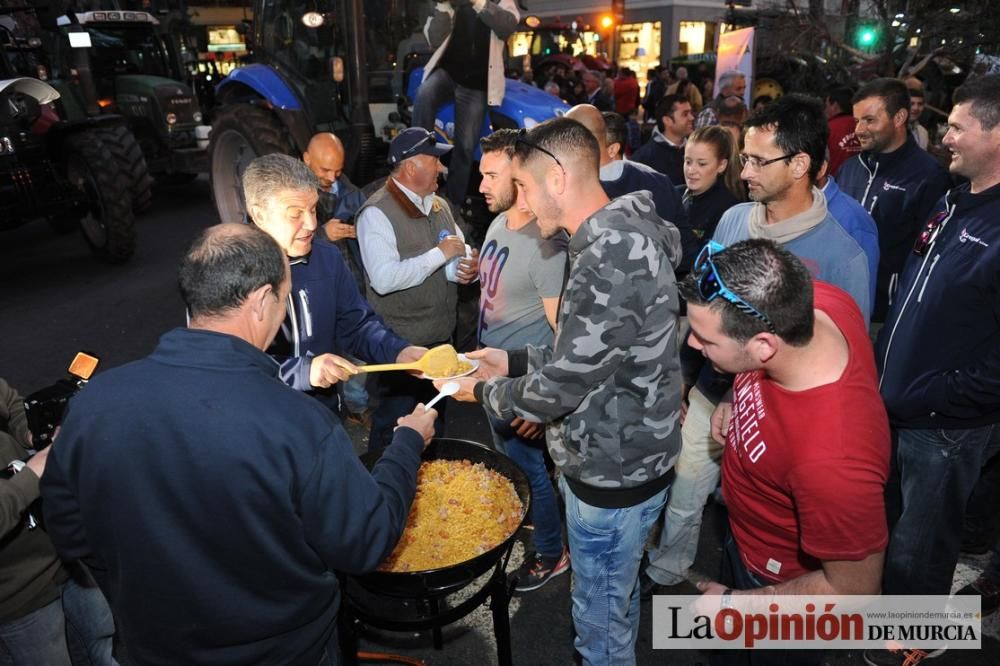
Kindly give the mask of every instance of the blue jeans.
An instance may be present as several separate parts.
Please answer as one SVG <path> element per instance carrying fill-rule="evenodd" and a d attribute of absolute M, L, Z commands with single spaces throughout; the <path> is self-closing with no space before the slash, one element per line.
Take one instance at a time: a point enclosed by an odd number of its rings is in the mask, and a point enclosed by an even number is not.
<path fill-rule="evenodd" d="M 74 666 L 90 665 L 95 666 L 105 666 L 118 664 L 112 657 L 112 648 L 115 625 L 111 610 L 101 590 L 92 579 L 81 585 L 71 579 L 64 586 L 62 592 L 62 605 L 65 616 L 67 641 Z"/>
<path fill-rule="evenodd" d="M 985 464 L 1000 451 L 1000 427 L 991 425 L 977 428 L 957 430 L 899 429 L 894 431 L 894 461 L 893 478 L 887 488 L 887 495 L 899 494 L 886 500 L 888 508 L 898 504 L 899 510 L 898 520 L 890 513 L 890 537 L 882 586 L 886 594 L 949 594 L 960 550 L 964 515 L 969 498 Z"/>
<path fill-rule="evenodd" d="M 640 606 L 639 572 L 645 542 L 665 503 L 667 488 L 640 504 L 622 509 L 608 509 L 590 506 L 577 498 L 562 476 L 560 482 L 566 506 L 567 531 L 573 564 L 572 612 L 576 634 L 574 645 L 586 664 L 604 665 L 635 665 L 635 645 L 639 628 Z"/>
<path fill-rule="evenodd" d="M 821 650 L 756 650 L 721 650 L 713 652 L 710 662 L 711 666 L 819 666 L 825 653 Z M 719 582 L 734 589 L 752 589 L 774 584 L 780 581 L 765 579 L 749 570 L 744 564 L 732 535 L 728 530 L 723 545 L 722 571 Z"/>
<path fill-rule="evenodd" d="M 66 635 L 63 611 L 61 601 L 57 599 L 47 605 L 15 620 L 0 625 L 0 664 L 13 666 L 40 664 L 47 666 L 69 666 L 71 662 L 66 642 Z"/>
<path fill-rule="evenodd" d="M 451 152 L 446 188 L 448 199 L 459 207 L 465 199 L 471 174 L 472 156 L 483 125 L 487 106 L 486 90 L 477 90 L 456 85 L 451 76 L 442 68 L 436 68 L 421 85 L 418 91 L 413 110 L 413 125 L 434 131 L 436 111 L 450 101 L 455 102 L 455 117 L 454 148 Z"/>
<path fill-rule="evenodd" d="M 545 464 L 545 440 L 531 441 L 520 438 L 510 425 L 510 420 L 498 420 L 488 414 L 492 429 L 494 443 L 497 450 L 510 458 L 527 477 L 531 490 L 531 517 L 534 528 L 533 539 L 535 550 L 539 555 L 548 558 L 560 558 L 563 548 L 562 527 L 557 498 Z"/>
<path fill-rule="evenodd" d="M 347 412 L 358 414 L 362 413 L 367 409 L 369 396 L 366 386 L 366 382 L 368 377 L 367 373 L 361 373 L 352 376 L 346 381 L 337 383 L 339 388 L 342 400 L 342 405 Z M 350 356 L 349 361 L 356 364 L 361 362 Z"/>

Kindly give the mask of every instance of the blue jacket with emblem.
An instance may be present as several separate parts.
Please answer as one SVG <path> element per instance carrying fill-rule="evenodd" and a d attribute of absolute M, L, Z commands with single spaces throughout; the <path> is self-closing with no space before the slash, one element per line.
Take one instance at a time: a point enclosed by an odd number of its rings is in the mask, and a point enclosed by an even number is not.
<path fill-rule="evenodd" d="M 929 153 L 919 147 L 908 132 L 906 142 L 898 149 L 889 153 L 864 152 L 844 162 L 837 174 L 837 181 L 842 191 L 857 200 L 874 219 L 878 228 L 880 255 L 875 306 L 872 316 L 872 321 L 883 321 L 889 305 L 894 298 L 896 281 L 916 236 L 927 219 L 934 204 L 946 191 L 950 182 L 946 172 Z"/>
<path fill-rule="evenodd" d="M 292 285 L 286 318 L 276 339 L 268 351 L 281 365 L 280 374 L 282 381 L 296 389 L 304 391 L 312 389 L 309 379 L 312 358 L 325 353 L 348 354 L 368 363 L 386 363 L 395 361 L 400 351 L 410 344 L 393 332 L 378 316 L 360 293 L 340 251 L 326 240 L 316 238 L 309 256 L 291 260 Z"/>
<path fill-rule="evenodd" d="M 972 428 L 1000 422 L 1000 309 L 1000 184 L 978 194 L 971 194 L 968 184 L 951 190 L 932 211 L 945 217 L 935 240 L 921 258 L 910 251 L 901 278 L 898 294 L 876 344 L 876 359 L 879 367 L 881 392 L 894 428 Z"/>

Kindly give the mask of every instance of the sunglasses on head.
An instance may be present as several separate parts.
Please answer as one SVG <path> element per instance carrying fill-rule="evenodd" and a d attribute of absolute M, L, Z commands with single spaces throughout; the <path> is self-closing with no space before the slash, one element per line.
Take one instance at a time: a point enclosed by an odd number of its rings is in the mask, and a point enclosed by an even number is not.
<path fill-rule="evenodd" d="M 422 146 L 429 143 L 436 143 L 435 136 L 429 132 L 426 136 L 420 140 L 415 144 L 401 153 L 398 161 L 402 161 L 411 155 Z"/>
<path fill-rule="evenodd" d="M 558 157 L 550 151 L 526 139 L 527 130 L 525 128 L 521 128 L 518 132 L 515 141 L 515 148 L 517 144 L 522 144 L 532 149 L 537 150 L 551 157 L 555 161 L 557 165 L 565 171 L 565 169 Z"/>
<path fill-rule="evenodd" d="M 709 241 L 697 256 L 693 265 L 692 272 L 696 277 L 696 285 L 700 296 L 707 304 L 720 296 L 743 312 L 758 319 L 764 323 L 772 334 L 776 334 L 776 330 L 771 320 L 764 314 L 728 288 L 718 273 L 712 257 L 725 250 L 724 246 L 714 241 Z"/>

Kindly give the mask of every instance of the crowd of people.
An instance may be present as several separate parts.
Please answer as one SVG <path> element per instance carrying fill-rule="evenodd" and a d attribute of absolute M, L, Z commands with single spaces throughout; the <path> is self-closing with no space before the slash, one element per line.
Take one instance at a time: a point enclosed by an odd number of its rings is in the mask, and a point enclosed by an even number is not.
<path fill-rule="evenodd" d="M 194 241 L 181 262 L 178 281 L 190 324 L 166 333 L 151 356 L 100 374 L 72 401 L 57 440 L 0 487 L 5 505 L 0 651 L 15 662 L 46 647 L 46 664 L 69 663 L 73 649 L 109 664 L 114 631 L 139 663 L 337 663 L 338 574 L 370 572 L 393 549 L 406 523 L 423 447 L 442 430 L 444 409 L 423 409 L 441 383 L 392 372 L 364 382 L 363 364 L 414 361 L 455 336 L 458 285 L 480 282 L 477 372 L 461 379 L 455 399 L 482 403 L 491 431 L 479 435 L 522 468 L 533 490 L 531 550 L 513 577 L 524 595 L 571 570 L 574 648 L 584 664 L 634 664 L 642 599 L 689 579 L 696 557 L 703 510 L 719 486 L 729 516 L 722 570 L 697 586 L 716 609 L 738 594 L 948 594 L 962 547 L 994 548 L 990 566 L 961 593 L 981 595 L 984 614 L 1000 608 L 1000 530 L 995 523 L 1000 457 L 1000 234 L 990 211 L 1000 214 L 1000 75 L 972 78 L 954 92 L 946 135 L 947 169 L 931 155 L 911 116 L 922 91 L 906 81 L 882 78 L 820 98 L 792 92 L 746 110 L 744 74 L 721 72 L 717 95 L 664 68 L 652 77 L 644 100 L 622 71 L 607 92 L 596 74 L 584 71 L 572 110 L 526 131 L 499 130 L 481 140 L 480 191 L 493 218 L 480 248 L 470 247 L 450 202 L 469 185 L 459 167 L 471 158 L 475 138 L 460 131 L 453 149 L 420 125 L 400 132 L 389 146 L 389 177 L 368 197 L 343 176 L 344 147 L 334 134 L 317 133 L 300 159 L 277 153 L 256 158 L 242 174 L 248 224 L 211 226 Z M 456 80 L 456 57 L 491 62 L 494 40 L 517 8 L 480 0 L 454 6 L 452 24 L 428 73 L 434 104 L 450 94 L 484 110 L 492 98 L 490 77 Z M 20 397 L 0 380 L 0 445 L 12 460 L 31 450 Z M 371 471 L 362 466 L 342 422 L 365 412 L 375 400 L 368 447 L 384 453 Z M 821 652 L 738 651 L 725 656 L 732 662 L 820 664 Z M 936 653 L 906 647 L 864 652 L 867 664 L 914 664 Z M 629 127 L 641 103 L 656 130 L 633 153 Z M 540 85 L 570 86 L 569 73 L 552 70 Z M 438 194 L 443 158 L 452 160 L 446 198 Z M 45 531 L 37 530 L 31 502 L 43 496 Z"/>

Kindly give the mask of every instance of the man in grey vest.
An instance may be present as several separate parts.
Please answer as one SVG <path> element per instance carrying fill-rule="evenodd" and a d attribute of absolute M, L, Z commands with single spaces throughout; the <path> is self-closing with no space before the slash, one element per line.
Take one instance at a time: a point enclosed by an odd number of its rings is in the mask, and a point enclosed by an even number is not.
<path fill-rule="evenodd" d="M 432 132 L 419 128 L 409 128 L 400 133 L 391 143 L 389 152 L 390 176 L 383 187 L 372 195 L 358 214 L 356 224 L 363 262 L 368 279 L 367 300 L 393 330 L 416 344 L 431 347 L 451 341 L 457 318 L 457 283 L 470 283 L 478 273 L 478 258 L 465 243 L 461 229 L 455 224 L 449 204 L 436 194 L 438 176 L 443 169 L 439 158 L 452 149 L 450 145 L 437 143 Z M 376 450 L 389 444 L 398 417 L 413 410 L 414 404 L 436 393 L 430 383 L 402 373 L 385 373 L 379 377 L 380 404 L 373 416 L 369 450 Z M 437 435 L 442 435 L 443 417 L 437 425 Z"/>

